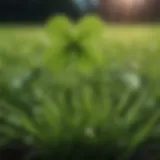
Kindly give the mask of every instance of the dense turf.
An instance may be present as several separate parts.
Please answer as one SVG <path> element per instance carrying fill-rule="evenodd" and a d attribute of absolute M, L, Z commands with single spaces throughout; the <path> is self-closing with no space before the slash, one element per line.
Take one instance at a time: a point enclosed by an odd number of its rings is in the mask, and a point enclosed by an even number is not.
<path fill-rule="evenodd" d="M 126 43 L 124 44 L 136 43 L 140 43 L 141 45 L 145 45 L 144 42 L 148 42 L 148 41 L 152 42 L 153 41 L 155 42 L 157 39 L 158 37 L 160 40 L 160 28 L 158 25 L 154 26 L 150 25 L 146 26 L 132 25 L 127 26 L 123 25 L 106 25 L 106 33 L 104 33 L 104 35 L 106 38 L 106 40 L 111 41 L 111 40 Z M 39 40 L 42 41 L 45 37 L 45 32 L 43 26 L 42 27 L 36 26 L 1 26 L 0 29 L 0 45 L 4 44 L 5 43 L 9 43 L 13 42 L 13 40 L 19 41 L 24 40 L 28 40 L 28 42 L 39 41 Z"/>
<path fill-rule="evenodd" d="M 1 137 L 0 145 L 7 143 L 15 138 L 24 140 L 25 144 L 29 144 L 38 149 L 41 154 L 52 156 L 55 147 L 62 148 L 60 155 L 67 152 L 67 155 L 74 152 L 73 148 L 81 143 L 82 149 L 80 153 L 90 152 L 90 146 L 93 154 L 95 149 L 101 156 L 101 143 L 104 142 L 102 153 L 108 151 L 107 154 L 112 156 L 115 155 L 121 157 L 116 153 L 121 152 L 122 156 L 127 155 L 134 151 L 143 141 L 147 142 L 148 139 L 157 137 L 156 141 L 159 142 L 159 126 L 155 125 L 159 118 L 159 103 L 160 71 L 159 73 L 160 30 L 158 26 L 118 26 L 106 25 L 106 29 L 103 35 L 104 39 L 97 40 L 97 37 L 81 32 L 84 39 L 89 35 L 93 38 L 93 43 L 88 43 L 88 38 L 85 42 L 85 46 L 81 46 L 81 41 L 78 41 L 78 46 L 75 39 L 67 39 L 67 43 L 62 47 L 59 43 L 49 46 L 48 50 L 44 50 L 46 44 L 52 44 L 54 37 L 49 42 L 44 27 L 20 26 L 1 27 L 0 32 L 0 69 L 1 73 L 0 84 L 0 102 L 1 110 L 0 115 L 1 125 L 4 126 L 5 133 L 0 130 Z M 67 36 L 66 34 L 55 37 L 61 42 L 65 41 Z M 75 153 L 71 160 L 80 155 Z M 60 35 L 61 31 L 55 27 Z M 63 144 L 67 143 L 67 150 Z M 55 67 L 60 70 L 56 73 Z M 98 61 L 103 62 L 102 66 Z M 84 71 L 88 69 L 88 73 Z M 68 143 L 70 146 L 68 151 Z M 54 34 L 57 33 L 54 29 Z M 98 151 L 97 146 L 100 146 Z M 81 54 L 82 59 L 79 58 Z"/>

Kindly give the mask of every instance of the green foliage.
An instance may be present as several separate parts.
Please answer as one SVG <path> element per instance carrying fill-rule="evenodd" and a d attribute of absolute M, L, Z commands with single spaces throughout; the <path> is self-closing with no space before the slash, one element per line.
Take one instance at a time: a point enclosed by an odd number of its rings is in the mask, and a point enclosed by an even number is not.
<path fill-rule="evenodd" d="M 159 127 L 157 124 L 160 118 L 159 101 L 159 71 L 157 70 L 159 63 L 155 60 L 159 57 L 158 52 L 154 51 L 154 56 L 150 56 L 152 52 L 142 47 L 130 48 L 132 47 L 105 41 L 103 34 L 106 26 L 96 16 L 89 16 L 79 21 L 76 25 L 67 18 L 62 16 L 58 16 L 48 22 L 45 30 L 49 42 L 47 45 L 35 44 L 29 47 L 29 52 L 25 52 L 23 44 L 20 42 L 9 50 L 0 50 L 0 72 L 1 72 L 0 87 L 0 145 L 3 145 L 15 139 L 19 139 L 37 149 L 40 157 L 46 159 L 88 159 L 92 154 L 95 159 L 127 159 L 142 143 L 147 141 L 152 138 L 159 141 Z M 135 54 L 130 54 L 131 50 L 136 50 Z M 147 64 L 154 65 L 147 68 Z M 132 66 L 132 63 L 137 65 Z"/>
<path fill-rule="evenodd" d="M 51 38 L 51 41 L 50 46 L 47 50 L 45 56 L 46 63 L 48 67 L 52 72 L 57 71 L 64 70 L 69 70 L 71 69 L 80 72 L 84 73 L 86 72 L 88 73 L 93 68 L 98 66 L 99 67 L 104 65 L 104 48 L 103 39 L 102 35 L 105 28 L 103 23 L 96 17 L 90 16 L 81 20 L 78 24 L 73 24 L 68 18 L 59 16 L 48 22 L 49 23 L 47 29 L 48 34 Z"/>

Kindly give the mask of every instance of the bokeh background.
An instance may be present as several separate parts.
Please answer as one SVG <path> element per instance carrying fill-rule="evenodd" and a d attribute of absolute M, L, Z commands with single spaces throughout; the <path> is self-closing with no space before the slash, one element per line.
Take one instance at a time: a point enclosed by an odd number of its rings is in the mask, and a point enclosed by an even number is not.
<path fill-rule="evenodd" d="M 74 19 L 76 19 L 84 15 L 85 14 L 92 12 L 96 13 L 101 17 L 107 21 L 117 21 L 115 22 L 130 21 L 150 21 L 148 22 L 155 21 L 159 21 L 160 19 L 160 1 L 158 0 L 1 0 L 0 3 L 0 20 L 1 22 L 10 21 L 17 21 L 19 22 L 24 21 L 43 22 L 49 16 L 54 15 L 60 13 L 66 14 Z"/>

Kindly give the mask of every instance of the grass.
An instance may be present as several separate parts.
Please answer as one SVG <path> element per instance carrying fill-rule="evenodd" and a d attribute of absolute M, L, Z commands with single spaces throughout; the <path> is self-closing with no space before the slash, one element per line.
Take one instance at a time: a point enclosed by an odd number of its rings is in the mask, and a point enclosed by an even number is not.
<path fill-rule="evenodd" d="M 18 43 L 23 41 L 27 41 L 28 44 L 31 44 L 43 41 L 44 39 L 44 32 L 42 28 L 43 27 L 27 26 L 5 26 L 7 27 L 1 26 L 0 29 L 0 47 L 8 46 L 12 46 L 12 44 L 16 43 L 14 42 Z"/>
<path fill-rule="evenodd" d="M 132 42 L 137 43 L 144 42 L 150 40 L 151 40 L 154 35 L 155 31 L 155 28 L 153 28 L 150 26 L 116 26 L 112 27 L 109 27 L 107 31 L 106 32 L 106 36 L 109 40 L 112 39 L 110 40 L 126 43 L 134 43 Z"/>
<path fill-rule="evenodd" d="M 155 41 L 156 39 L 154 38 L 158 38 L 160 34 L 160 28 L 157 24 L 156 26 L 152 25 L 143 26 L 141 25 L 125 25 L 110 25 L 106 26 L 106 33 L 104 33 L 104 35 L 106 38 L 106 40 L 115 42 L 122 43 L 126 45 L 130 44 L 135 43 L 142 45 L 145 45 L 145 43 L 151 41 Z M 45 38 L 45 32 L 43 28 L 43 25 L 42 27 L 38 26 L 2 26 L 1 24 L 0 31 L 0 44 L 1 46 L 4 44 L 13 42 L 13 40 L 19 41 L 26 40 L 28 41 L 28 43 L 32 42 L 36 42 L 43 41 Z"/>
<path fill-rule="evenodd" d="M 78 89 L 73 87 L 76 90 L 71 90 L 73 93 L 63 88 L 63 86 L 58 87 L 56 86 L 54 93 L 50 92 L 50 88 L 53 92 L 52 78 L 47 78 L 45 73 L 40 81 L 36 80 L 36 84 L 30 83 L 33 88 L 33 94 L 31 88 L 26 86 L 19 89 L 14 89 L 12 96 L 9 89 L 10 96 L 7 95 L 7 91 L 2 94 L 13 107 L 9 108 L 13 116 L 18 123 L 21 118 L 22 120 L 20 126 L 31 133 L 32 136 L 36 134 L 42 141 L 46 141 L 49 146 L 55 144 L 50 139 L 50 133 L 54 132 L 52 139 L 61 142 L 63 139 L 72 140 L 72 135 L 76 134 L 74 128 L 80 130 L 80 135 L 78 134 L 82 140 L 86 138 L 82 132 L 86 128 L 90 127 L 96 130 L 99 126 L 103 129 L 101 133 L 96 135 L 97 140 L 101 141 L 105 139 L 107 143 L 111 137 L 116 144 L 117 138 L 122 139 L 128 134 L 129 140 L 131 136 L 135 140 L 127 143 L 131 144 L 128 152 L 136 147 L 139 142 L 144 140 L 147 131 L 152 128 L 152 124 L 159 116 L 159 112 L 143 127 L 138 126 L 139 132 L 134 129 L 134 135 L 126 130 L 133 122 L 137 123 L 137 119 L 144 120 L 146 118 L 140 115 L 139 109 L 144 106 L 146 106 L 147 100 L 150 95 L 148 92 L 149 86 L 144 85 L 144 89 L 146 86 L 147 94 L 143 97 L 136 94 L 137 98 L 134 98 L 134 104 L 131 104 L 130 108 L 122 119 L 120 113 L 124 110 L 127 103 L 126 100 L 126 94 L 122 93 L 124 86 L 121 82 L 112 79 L 108 86 L 104 85 L 107 89 L 106 90 L 100 85 L 94 86 L 94 82 L 99 82 L 98 79 L 104 79 L 96 75 L 92 80 L 95 79 L 98 81 L 93 81 L 93 87 L 91 83 L 87 83 L 84 87 L 78 86 Z M 34 45 L 47 43 L 47 37 L 43 26 L 9 26 L 0 26 L 0 54 L 2 53 L 2 58 L 6 59 L 6 65 L 1 67 L 4 71 L 4 85 L 6 81 L 11 82 L 12 77 L 11 72 L 16 77 L 22 74 L 21 72 L 32 71 L 32 66 L 28 68 L 28 63 L 25 64 L 26 60 L 26 56 L 19 56 L 18 54 L 23 55 L 24 51 L 36 66 L 39 62 L 40 52 L 43 52 L 41 46 L 33 47 Z M 117 25 L 108 25 L 104 34 L 108 47 L 106 47 L 106 53 L 113 56 L 108 56 L 108 58 L 113 58 L 113 62 L 120 61 L 122 56 L 130 55 L 132 61 L 135 55 L 143 54 L 143 58 L 151 55 L 152 56 L 148 58 L 150 62 L 144 60 L 143 67 L 145 63 L 151 71 L 152 72 L 159 67 L 159 61 L 156 54 L 160 52 L 160 26 L 141 26 L 136 25 L 132 26 Z M 34 118 L 38 123 L 34 124 L 26 115 L 22 116 L 20 112 L 15 112 L 19 109 L 27 104 L 33 108 L 39 98 L 44 100 L 42 109 L 37 113 L 36 111 Z M 141 83 L 141 77 L 129 70 L 127 73 L 120 73 L 125 84 L 125 86 L 127 81 L 127 88 L 136 83 L 132 82 L 136 77 Z M 112 127 L 112 122 L 118 124 L 110 130 L 109 136 L 106 136 L 105 127 L 107 125 L 103 123 L 108 121 Z M 120 101 L 118 106 L 115 103 L 112 105 L 110 96 L 105 96 L 110 93 L 111 90 L 115 100 Z M 93 88 L 98 92 L 99 87 L 105 97 L 101 96 L 95 96 Z M 87 115 L 87 127 L 82 118 L 85 118 L 84 114 Z M 65 99 L 66 93 L 70 93 L 72 98 Z M 115 115 L 112 111 L 113 106 L 118 108 Z M 25 102 L 21 102 L 21 98 L 26 95 L 27 97 Z M 159 90 L 159 77 L 156 77 L 158 80 L 156 88 Z M 26 81 L 31 79 L 33 75 L 29 75 Z M 62 75 L 63 79 L 68 80 L 66 75 Z M 140 92 L 139 87 L 135 90 L 133 86 L 133 90 Z M 156 62 L 158 62 L 156 66 L 150 67 Z M 2 52 L 5 47 L 8 52 Z M 121 94 L 125 96 L 121 101 Z M 155 98 L 153 94 L 149 99 Z M 115 54 L 114 58 L 114 53 L 120 54 L 120 57 Z M 65 126 L 56 124 L 61 124 L 62 121 Z M 156 55 L 153 59 L 152 53 Z M 106 117 L 113 114 L 114 116 Z M 14 102 L 16 98 L 18 102 Z M 69 101 L 71 105 L 67 105 Z M 74 104 L 74 108 L 72 108 L 72 104 Z M 71 110 L 67 110 L 70 106 Z M 155 72 L 159 74 L 158 70 Z M 45 124 L 44 127 L 40 125 Z M 68 126 L 67 130 L 64 129 Z M 147 75 L 151 79 L 147 72 Z M 152 87 L 154 91 L 154 85 Z M 54 101 L 52 98 L 54 95 Z M 124 59 L 128 61 L 125 57 Z"/>

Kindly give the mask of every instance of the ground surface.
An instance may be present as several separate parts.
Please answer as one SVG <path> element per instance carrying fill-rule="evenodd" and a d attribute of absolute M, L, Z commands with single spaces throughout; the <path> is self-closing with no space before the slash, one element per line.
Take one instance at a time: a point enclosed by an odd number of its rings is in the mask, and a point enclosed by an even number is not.
<path fill-rule="evenodd" d="M 135 41 L 140 42 L 144 42 L 149 40 L 154 40 L 155 37 L 158 37 L 158 33 L 160 36 L 160 26 L 156 25 L 144 26 L 134 25 L 126 26 L 120 25 L 122 26 L 116 25 L 108 25 L 110 26 L 106 26 L 106 31 L 105 35 L 107 39 L 112 40 L 128 43 L 135 42 Z M 10 42 L 10 40 L 20 40 L 25 39 L 31 41 L 39 40 L 44 38 L 44 32 L 45 32 L 43 27 L 35 26 L 5 26 L 1 25 L 0 28 L 0 42 Z"/>
<path fill-rule="evenodd" d="M 105 31 L 104 36 L 106 39 L 106 44 L 108 41 L 108 47 L 110 51 L 116 49 L 119 53 L 124 52 L 126 52 L 126 51 L 122 50 L 123 51 L 119 51 L 120 49 L 126 49 L 127 48 L 127 53 L 128 52 L 132 54 L 135 54 L 135 52 L 154 52 L 159 52 L 160 50 L 160 26 L 158 25 L 148 25 L 144 26 L 136 25 L 131 25 L 127 26 L 123 25 L 109 25 L 107 26 L 106 27 L 106 33 Z M 5 25 L 1 25 L 0 28 L 0 49 L 2 50 L 3 48 L 7 49 L 11 49 L 13 47 L 18 46 L 23 50 L 24 47 L 28 49 L 31 44 L 32 46 L 35 44 L 39 43 L 39 42 L 43 44 L 47 43 L 47 39 L 45 29 L 43 26 L 21 26 Z"/>

